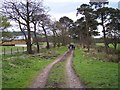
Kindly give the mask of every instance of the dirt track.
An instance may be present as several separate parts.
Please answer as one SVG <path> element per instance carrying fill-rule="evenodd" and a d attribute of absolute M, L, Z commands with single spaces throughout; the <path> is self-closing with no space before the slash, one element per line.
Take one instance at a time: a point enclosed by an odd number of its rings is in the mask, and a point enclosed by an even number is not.
<path fill-rule="evenodd" d="M 44 88 L 46 84 L 49 73 L 54 64 L 58 63 L 60 61 L 65 57 L 67 56 L 65 55 L 69 52 L 67 51 L 66 53 L 58 58 L 53 62 L 46 67 L 42 72 L 43 73 L 40 73 L 36 79 L 32 82 L 32 86 L 31 84 L 29 88 Z"/>
<path fill-rule="evenodd" d="M 46 84 L 49 73 L 53 66 L 54 65 L 58 63 L 60 61 L 64 59 L 67 60 L 66 65 L 65 63 L 66 67 L 65 65 L 66 75 L 66 81 L 65 79 L 66 83 L 66 86 L 67 84 L 66 88 L 84 88 L 84 86 L 80 81 L 78 77 L 76 76 L 72 67 L 72 61 L 73 55 L 73 51 L 67 51 L 66 53 L 58 58 L 53 62 L 46 67 L 42 72 L 42 73 L 39 74 L 37 78 L 36 76 L 36 78 L 32 83 L 29 88 L 44 88 Z"/>

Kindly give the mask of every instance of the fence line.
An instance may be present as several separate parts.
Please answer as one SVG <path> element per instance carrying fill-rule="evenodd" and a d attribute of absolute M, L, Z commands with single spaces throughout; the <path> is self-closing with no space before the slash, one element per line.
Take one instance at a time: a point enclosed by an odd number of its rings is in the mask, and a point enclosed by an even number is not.
<path fill-rule="evenodd" d="M 17 48 L 16 50 L 13 50 L 13 48 L 10 48 L 10 51 L 7 51 L 6 47 L 5 49 L 4 47 L 2 53 L 4 56 L 8 54 L 13 55 L 14 53 L 18 53 L 23 52 L 24 53 L 25 52 L 25 48 L 23 46 L 22 49 Z"/>

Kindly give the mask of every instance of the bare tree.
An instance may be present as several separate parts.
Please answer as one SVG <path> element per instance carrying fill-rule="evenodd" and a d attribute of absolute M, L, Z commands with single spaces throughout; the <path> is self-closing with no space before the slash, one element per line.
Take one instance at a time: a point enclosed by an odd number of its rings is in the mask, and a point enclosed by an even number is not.
<path fill-rule="evenodd" d="M 34 33 L 34 39 L 37 46 L 37 53 L 39 53 L 39 44 L 37 36 L 37 31 L 39 30 L 38 27 L 39 29 L 38 23 L 39 25 L 39 21 L 41 17 L 41 15 L 45 12 L 44 8 L 45 9 L 42 4 L 42 2 L 40 2 L 37 6 L 35 2 L 34 4 L 34 7 L 33 8 L 35 12 L 34 13 L 32 16 L 32 21 L 31 22 L 33 23 Z"/>
<path fill-rule="evenodd" d="M 60 46 L 59 40 L 60 42 L 58 33 L 59 29 L 58 24 L 60 22 L 56 21 L 51 21 L 50 26 L 50 28 L 53 34 L 52 36 L 54 37 L 52 39 L 53 43 L 53 47 L 55 48 L 58 42 L 58 46 Z"/>
<path fill-rule="evenodd" d="M 30 55 L 32 52 L 32 44 L 31 37 L 32 39 L 31 34 L 31 22 L 33 15 L 36 15 L 33 13 L 36 13 L 36 7 L 41 7 L 41 1 L 39 2 L 34 2 L 26 0 L 26 2 L 23 2 L 19 1 L 21 2 L 14 1 L 10 1 L 4 2 L 2 10 L 3 14 L 10 18 L 10 19 L 16 21 L 14 22 L 18 23 L 20 29 L 23 34 L 24 34 L 27 46 L 27 51 Z M 27 31 L 27 34 L 24 32 Z"/>
<path fill-rule="evenodd" d="M 39 27 L 41 27 L 44 33 L 47 45 L 46 48 L 49 49 L 50 48 L 49 41 L 47 33 L 47 30 L 50 30 L 49 26 L 50 24 L 50 16 L 45 13 L 41 15 L 40 14 L 39 23 Z"/>

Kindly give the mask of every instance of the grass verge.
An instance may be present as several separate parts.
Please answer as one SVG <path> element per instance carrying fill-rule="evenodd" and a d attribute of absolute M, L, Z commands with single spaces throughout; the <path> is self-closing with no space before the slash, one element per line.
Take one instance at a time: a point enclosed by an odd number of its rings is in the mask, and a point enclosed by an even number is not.
<path fill-rule="evenodd" d="M 5 57 L 2 62 L 2 69 L 3 67 L 2 74 L 3 72 L 2 78 L 3 82 L 2 80 L 2 87 L 5 88 L 26 88 L 38 74 L 40 72 L 50 63 L 54 61 L 57 56 L 64 53 L 65 52 L 67 48 L 64 47 L 58 48 L 42 51 L 43 52 L 35 55 L 20 54 L 23 56 L 9 56 L 11 55 L 5 56 Z M 47 56 L 52 57 L 50 58 L 46 58 Z M 45 56 L 42 56 L 43 55 Z M 54 56 L 56 57 L 53 57 Z"/>
<path fill-rule="evenodd" d="M 37 72 L 41 71 L 41 70 L 52 61 L 48 60 L 45 60 L 37 58 L 27 57 L 29 58 L 19 59 L 18 59 L 14 61 L 15 60 L 11 60 L 7 61 L 9 60 L 5 60 L 2 62 L 3 68 L 3 82 L 2 84 L 3 88 L 22 88 L 26 87 L 31 80 L 32 80 L 33 76 L 37 74 Z"/>
<path fill-rule="evenodd" d="M 49 75 L 48 80 L 46 87 L 47 88 L 65 88 L 65 61 L 61 62 L 60 62 L 53 66 L 53 67 Z"/>
<path fill-rule="evenodd" d="M 87 87 L 96 88 L 118 88 L 118 63 L 109 62 L 105 62 L 97 60 L 92 59 L 94 58 L 86 57 L 82 49 L 76 49 L 75 51 L 75 55 L 73 63 L 74 67 L 75 70 L 77 74 L 80 78 L 87 86 Z"/>

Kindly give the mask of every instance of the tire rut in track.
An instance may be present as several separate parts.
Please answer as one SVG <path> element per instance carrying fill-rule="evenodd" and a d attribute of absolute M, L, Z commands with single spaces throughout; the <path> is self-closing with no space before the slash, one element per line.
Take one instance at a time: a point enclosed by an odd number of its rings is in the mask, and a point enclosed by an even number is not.
<path fill-rule="evenodd" d="M 67 56 L 66 69 L 66 73 L 67 75 L 66 80 L 67 88 L 85 88 L 85 87 L 81 81 L 79 79 L 74 72 L 74 71 L 72 67 L 72 61 L 73 55 L 73 51 L 70 51 L 68 57 Z"/>

